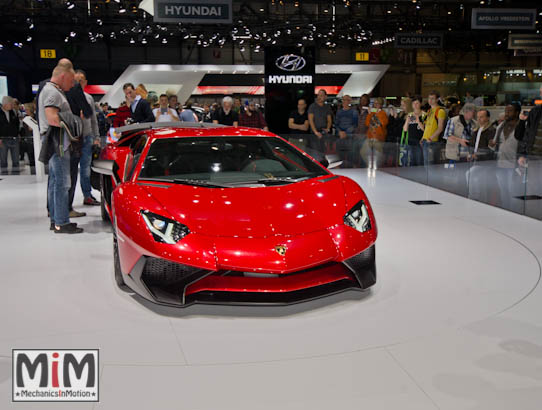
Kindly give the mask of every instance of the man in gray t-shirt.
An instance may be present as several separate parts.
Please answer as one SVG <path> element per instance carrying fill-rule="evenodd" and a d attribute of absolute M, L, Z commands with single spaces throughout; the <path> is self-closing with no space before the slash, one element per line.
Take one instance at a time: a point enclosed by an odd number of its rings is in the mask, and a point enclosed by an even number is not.
<path fill-rule="evenodd" d="M 325 152 L 325 145 L 324 136 L 330 133 L 332 122 L 333 114 L 331 109 L 325 102 L 327 98 L 327 94 L 325 90 L 321 89 L 318 92 L 316 101 L 309 106 L 308 112 L 308 116 L 310 129 L 313 135 L 310 138 L 309 143 L 309 147 L 317 150 L 321 152 Z"/>
<path fill-rule="evenodd" d="M 70 223 L 69 214 L 68 194 L 70 186 L 70 161 L 69 138 L 64 134 L 63 150 L 57 153 L 57 148 L 48 162 L 49 168 L 48 195 L 48 206 L 50 218 L 50 229 L 57 233 L 82 233 L 83 229 L 77 227 L 77 224 Z M 63 92 L 68 90 L 73 86 L 74 74 L 73 67 L 68 59 L 69 64 L 57 65 L 54 70 L 50 81 L 46 83 L 41 92 L 38 99 L 39 115 L 39 126 L 42 137 L 42 143 L 46 143 L 45 134 L 52 127 L 60 127 L 59 113 L 72 113 L 69 104 Z"/>
<path fill-rule="evenodd" d="M 57 109 L 60 113 L 66 112 L 71 113 L 70 107 L 62 88 L 58 85 L 52 82 L 47 82 L 41 91 L 39 97 L 38 104 L 39 114 L 38 112 L 39 124 L 39 130 L 42 137 L 42 144 L 43 142 L 43 137 L 47 132 L 51 126 L 47 120 L 46 113 L 46 109 L 51 107 Z M 64 151 L 68 150 L 70 142 L 68 137 L 64 134 Z"/>

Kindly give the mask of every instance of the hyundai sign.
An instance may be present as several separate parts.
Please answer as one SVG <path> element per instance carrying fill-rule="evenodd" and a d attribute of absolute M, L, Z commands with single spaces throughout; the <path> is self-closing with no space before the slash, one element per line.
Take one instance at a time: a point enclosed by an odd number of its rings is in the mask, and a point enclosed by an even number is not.
<path fill-rule="evenodd" d="M 536 27 L 536 9 L 492 9 L 474 8 L 472 14 L 472 18 L 471 25 L 472 29 L 491 29 L 496 30 L 505 29 L 534 30 Z"/>
<path fill-rule="evenodd" d="M 277 58 L 276 63 L 275 63 L 278 68 L 285 71 L 298 71 L 304 68 L 306 64 L 306 60 L 301 56 L 294 54 L 287 54 Z"/>
<path fill-rule="evenodd" d="M 298 99 L 303 97 L 308 105 L 314 100 L 315 63 L 315 51 L 313 47 L 265 47 L 265 74 L 266 120 L 269 128 L 273 133 L 289 134 L 288 121 L 290 113 L 297 108 Z"/>
<path fill-rule="evenodd" d="M 154 22 L 171 23 L 186 23 L 209 24 L 225 23 L 232 24 L 232 0 L 175 0 L 154 0 Z"/>

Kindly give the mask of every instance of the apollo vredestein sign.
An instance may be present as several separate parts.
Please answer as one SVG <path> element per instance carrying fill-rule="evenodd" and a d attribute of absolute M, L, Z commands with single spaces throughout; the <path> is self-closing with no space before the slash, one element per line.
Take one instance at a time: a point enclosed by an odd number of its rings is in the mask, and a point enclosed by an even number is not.
<path fill-rule="evenodd" d="M 232 0 L 154 0 L 154 22 L 173 23 L 185 23 L 212 24 L 223 23 L 228 24 L 232 24 Z"/>
<path fill-rule="evenodd" d="M 475 8 L 472 12 L 471 29 L 490 29 L 494 30 L 507 29 L 530 30 L 534 30 L 536 26 L 537 9 L 493 9 Z"/>
<path fill-rule="evenodd" d="M 425 49 L 439 49 L 443 48 L 443 33 L 395 33 L 395 47 L 398 48 L 412 49 L 416 48 Z"/>

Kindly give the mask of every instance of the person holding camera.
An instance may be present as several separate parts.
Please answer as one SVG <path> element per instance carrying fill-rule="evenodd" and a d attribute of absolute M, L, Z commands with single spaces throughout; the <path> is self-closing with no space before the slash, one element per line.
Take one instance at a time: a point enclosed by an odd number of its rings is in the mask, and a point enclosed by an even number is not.
<path fill-rule="evenodd" d="M 156 122 L 176 122 L 180 121 L 179 117 L 176 111 L 168 106 L 168 98 L 166 94 L 162 94 L 159 99 L 160 107 L 153 110 L 153 113 L 156 119 L 155 123 Z"/>

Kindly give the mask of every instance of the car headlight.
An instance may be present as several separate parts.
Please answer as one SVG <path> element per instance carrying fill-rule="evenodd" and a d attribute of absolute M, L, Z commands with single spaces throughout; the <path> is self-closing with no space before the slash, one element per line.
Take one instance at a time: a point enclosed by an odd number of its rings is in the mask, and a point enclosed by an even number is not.
<path fill-rule="evenodd" d="M 347 212 L 343 219 L 345 224 L 355 229 L 360 232 L 368 232 L 371 228 L 371 223 L 367 207 L 363 201 L 359 201 L 358 203 Z"/>
<path fill-rule="evenodd" d="M 156 241 L 174 245 L 176 243 L 190 233 L 189 228 L 185 225 L 173 220 L 157 214 L 145 210 L 141 210 L 141 214 L 146 224 Z"/>

